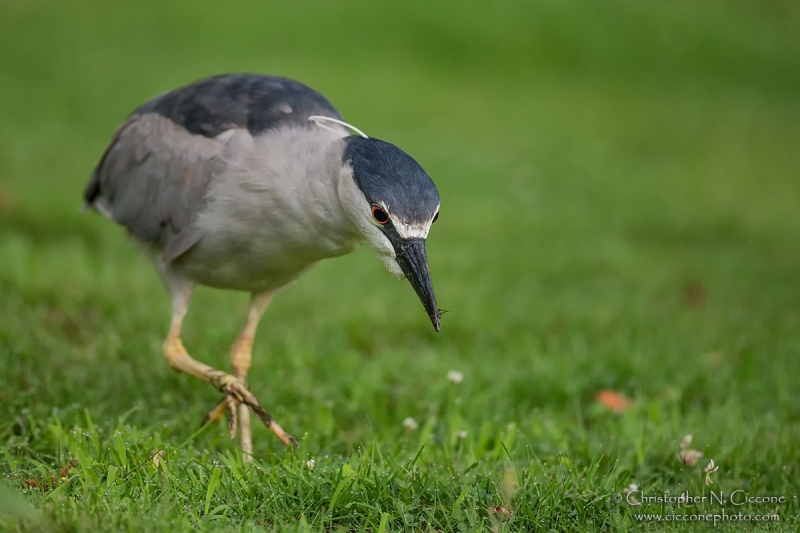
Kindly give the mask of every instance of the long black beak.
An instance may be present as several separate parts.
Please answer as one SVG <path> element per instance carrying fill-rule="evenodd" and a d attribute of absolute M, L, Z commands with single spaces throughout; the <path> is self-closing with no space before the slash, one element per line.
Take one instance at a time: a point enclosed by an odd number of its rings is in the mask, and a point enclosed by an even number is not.
<path fill-rule="evenodd" d="M 411 284 L 426 310 L 434 328 L 438 333 L 440 330 L 440 322 L 441 314 L 438 309 L 429 270 L 424 239 L 418 238 L 402 240 L 396 250 L 396 259 L 406 277 Z"/>

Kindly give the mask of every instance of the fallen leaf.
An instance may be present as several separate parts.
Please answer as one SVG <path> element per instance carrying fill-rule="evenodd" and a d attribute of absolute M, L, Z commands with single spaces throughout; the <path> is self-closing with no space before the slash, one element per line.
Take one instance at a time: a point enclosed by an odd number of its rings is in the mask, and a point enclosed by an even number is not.
<path fill-rule="evenodd" d="M 73 458 L 63 466 L 61 468 L 59 471 L 59 474 L 61 478 L 67 477 L 69 473 L 72 468 L 78 465 L 78 460 Z"/>
<path fill-rule="evenodd" d="M 509 506 L 497 506 L 491 509 L 492 515 L 502 520 L 506 520 L 510 519 L 513 513 L 513 507 Z"/>
<path fill-rule="evenodd" d="M 162 449 L 163 450 L 153 451 L 150 452 L 151 456 L 151 460 L 154 465 L 154 466 L 159 467 L 160 463 L 160 458 L 166 456 L 166 451 Z"/>
<path fill-rule="evenodd" d="M 607 389 L 599 391 L 596 397 L 597 402 L 598 402 L 611 411 L 620 412 L 624 412 L 633 405 L 633 401 L 621 394 L 615 391 Z"/>
<path fill-rule="evenodd" d="M 707 291 L 705 287 L 701 282 L 693 281 L 683 285 L 682 290 L 685 303 L 690 307 L 695 308 L 699 308 L 703 307 L 707 299 Z"/>
<path fill-rule="evenodd" d="M 16 200 L 11 190 L 4 187 L 0 187 L 0 214 L 10 214 L 16 205 Z"/>

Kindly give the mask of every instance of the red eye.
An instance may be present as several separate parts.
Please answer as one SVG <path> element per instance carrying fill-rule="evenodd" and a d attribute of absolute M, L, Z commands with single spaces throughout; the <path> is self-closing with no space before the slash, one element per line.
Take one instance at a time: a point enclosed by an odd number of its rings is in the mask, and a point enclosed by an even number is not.
<path fill-rule="evenodd" d="M 382 225 L 384 225 L 388 223 L 390 219 L 389 215 L 386 212 L 383 208 L 377 205 L 372 205 L 372 214 L 375 221 Z"/>

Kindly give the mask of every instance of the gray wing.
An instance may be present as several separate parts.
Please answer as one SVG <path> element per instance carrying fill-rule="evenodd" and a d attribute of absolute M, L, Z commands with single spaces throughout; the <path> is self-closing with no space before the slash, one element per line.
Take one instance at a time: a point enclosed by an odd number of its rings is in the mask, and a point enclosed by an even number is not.
<path fill-rule="evenodd" d="M 317 114 L 342 119 L 340 115 L 322 95 L 300 83 L 286 78 L 248 74 L 229 74 L 203 79 L 159 96 L 140 106 L 118 131 L 97 166 L 84 194 L 86 203 L 125 227 L 140 240 L 165 249 L 164 260 L 174 259 L 192 247 L 201 238 L 192 227 L 192 221 L 204 206 L 204 197 L 214 176 L 222 170 L 221 151 L 224 143 L 215 137 L 234 128 L 245 129 L 253 136 L 282 127 L 310 127 L 308 116 Z"/>
<path fill-rule="evenodd" d="M 196 243 L 200 236 L 194 233 L 191 226 L 194 216 L 204 207 L 204 197 L 213 177 L 221 171 L 222 162 L 219 156 L 224 143 L 216 139 L 192 134 L 173 122 L 157 114 L 149 113 L 143 115 L 135 114 L 119 129 L 97 166 L 84 195 L 87 204 L 126 228 L 139 240 L 167 250 L 168 260 L 178 256 Z"/>

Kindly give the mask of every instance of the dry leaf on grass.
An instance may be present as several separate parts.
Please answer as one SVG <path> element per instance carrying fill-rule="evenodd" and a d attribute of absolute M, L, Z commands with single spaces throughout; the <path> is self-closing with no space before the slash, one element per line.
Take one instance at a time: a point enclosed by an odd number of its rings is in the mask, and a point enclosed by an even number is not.
<path fill-rule="evenodd" d="M 633 405 L 633 401 L 620 393 L 607 389 L 599 391 L 596 397 L 597 402 L 601 404 L 609 410 L 617 412 L 624 412 Z"/>

